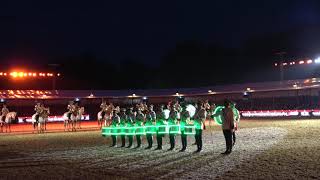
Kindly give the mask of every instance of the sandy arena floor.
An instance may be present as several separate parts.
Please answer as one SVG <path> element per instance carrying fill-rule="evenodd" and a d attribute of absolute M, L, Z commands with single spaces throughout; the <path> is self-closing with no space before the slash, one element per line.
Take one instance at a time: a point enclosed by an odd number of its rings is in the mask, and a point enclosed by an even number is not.
<path fill-rule="evenodd" d="M 192 145 L 194 138 L 190 136 L 188 140 L 188 151 L 180 153 L 180 136 L 177 136 L 176 151 L 166 151 L 169 147 L 168 136 L 164 138 L 164 151 L 144 150 L 146 143 L 144 141 L 144 147 L 139 149 L 115 148 L 110 148 L 110 138 L 102 138 L 99 131 L 68 132 L 61 132 L 41 134 L 0 134 L 0 179 L 130 179 L 249 179 L 320 179 L 320 120 L 280 120 L 276 121 L 262 120 L 242 120 L 240 129 L 237 133 L 237 141 L 233 153 L 227 156 L 219 154 L 225 150 L 224 137 L 219 126 L 208 127 L 204 134 L 204 151 L 200 153 L 193 153 L 197 148 Z"/>

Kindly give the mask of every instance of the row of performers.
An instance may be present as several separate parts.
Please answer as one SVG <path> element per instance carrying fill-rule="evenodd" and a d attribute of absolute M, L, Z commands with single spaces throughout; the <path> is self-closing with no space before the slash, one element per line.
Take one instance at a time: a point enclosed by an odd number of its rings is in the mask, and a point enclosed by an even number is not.
<path fill-rule="evenodd" d="M 186 105 L 181 105 L 177 102 L 167 106 L 167 110 L 169 110 L 169 117 L 165 117 L 167 116 L 165 112 L 164 105 L 161 105 L 158 113 L 155 112 L 153 105 L 146 106 L 146 104 L 138 105 L 134 113 L 132 106 L 128 111 L 122 107 L 119 112 L 119 108 L 114 108 L 111 117 L 109 127 L 119 127 L 148 126 L 156 125 L 159 126 L 165 125 L 165 124 L 173 126 L 179 124 L 180 126 L 182 147 L 181 151 L 185 151 L 187 147 L 187 140 L 186 125 L 193 124 L 195 128 L 195 137 L 197 148 L 197 152 L 200 152 L 202 149 L 202 131 L 204 127 L 204 122 L 206 118 L 207 114 L 208 104 L 202 103 L 198 104 L 198 109 L 195 113 L 191 121 L 192 112 L 188 111 Z M 125 140 L 127 136 L 129 143 L 128 148 L 132 147 L 133 143 L 133 135 L 129 134 L 129 135 L 119 133 L 120 138 L 122 143 L 120 147 L 125 147 Z M 160 133 L 158 128 L 156 134 L 157 142 L 157 146 L 156 150 L 162 149 L 162 139 L 164 136 L 164 134 Z M 153 134 L 146 132 L 146 138 L 149 146 L 145 148 L 147 149 L 152 148 L 153 142 Z M 173 150 L 175 147 L 175 133 L 170 133 L 169 131 L 170 149 L 168 150 Z M 136 133 L 137 148 L 141 147 L 141 134 Z M 112 146 L 116 146 L 117 140 L 117 135 L 111 135 L 112 139 Z"/>

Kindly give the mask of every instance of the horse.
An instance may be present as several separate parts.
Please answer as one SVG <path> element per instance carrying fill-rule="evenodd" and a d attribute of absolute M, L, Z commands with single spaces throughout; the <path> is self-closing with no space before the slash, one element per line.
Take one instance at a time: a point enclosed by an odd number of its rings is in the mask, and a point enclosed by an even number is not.
<path fill-rule="evenodd" d="M 69 114 L 71 112 L 66 112 L 63 114 L 64 126 L 64 131 L 68 130 L 68 132 L 70 127 L 70 123 Z"/>
<path fill-rule="evenodd" d="M 79 125 L 78 126 L 78 129 L 81 129 L 81 120 L 83 117 L 84 111 L 84 107 L 81 107 L 78 112 L 76 118 L 75 122 L 75 126 Z"/>
<path fill-rule="evenodd" d="M 106 120 L 106 113 L 103 114 L 105 115 L 102 115 L 103 113 L 102 109 L 101 111 L 99 111 L 97 115 L 98 125 L 100 128 L 101 130 L 103 122 Z"/>
<path fill-rule="evenodd" d="M 37 122 L 36 117 L 39 114 L 35 113 L 32 117 L 31 119 L 33 120 L 31 120 L 33 127 L 33 132 L 36 131 L 38 132 L 36 133 L 44 133 L 45 129 L 45 123 L 47 119 L 48 118 L 39 115 L 38 120 Z"/>
<path fill-rule="evenodd" d="M 6 130 L 7 133 L 9 128 L 9 132 L 11 132 L 11 125 L 12 121 L 16 119 L 16 117 L 17 113 L 15 112 L 9 112 L 6 116 L 4 121 L 2 121 L 2 117 L 4 116 L 1 116 L 1 121 L 0 119 L 1 123 L 1 132 L 3 132 L 3 126 L 5 126 Z"/>
<path fill-rule="evenodd" d="M 3 132 L 3 128 L 5 121 L 4 119 L 3 121 L 3 115 L 1 115 L 0 118 L 0 122 L 1 132 Z"/>
<path fill-rule="evenodd" d="M 103 117 L 102 114 L 103 111 L 99 111 L 97 115 L 98 123 L 98 125 L 100 128 L 101 129 L 103 125 L 103 121 L 104 122 L 104 126 L 109 126 L 111 122 L 112 112 L 111 108 L 110 110 L 109 108 L 105 113 Z"/>
<path fill-rule="evenodd" d="M 84 112 L 84 107 L 82 107 L 76 112 L 71 113 L 70 120 L 68 116 L 69 112 L 64 113 L 63 117 L 64 121 L 64 127 L 66 132 L 66 128 L 67 129 L 69 130 L 71 127 L 72 131 L 76 131 L 77 125 L 78 123 L 78 128 L 81 129 L 81 120 L 83 116 Z"/>

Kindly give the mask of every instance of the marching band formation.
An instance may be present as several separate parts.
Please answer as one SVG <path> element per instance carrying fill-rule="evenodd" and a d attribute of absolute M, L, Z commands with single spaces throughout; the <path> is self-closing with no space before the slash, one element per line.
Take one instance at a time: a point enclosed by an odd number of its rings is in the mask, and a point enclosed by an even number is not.
<path fill-rule="evenodd" d="M 215 104 L 210 105 L 208 101 L 198 103 L 194 105 L 177 102 L 170 102 L 166 105 L 161 105 L 156 108 L 152 104 L 148 106 L 145 102 L 136 105 L 127 109 L 112 105 L 112 103 L 108 104 L 103 100 L 100 106 L 101 110 L 97 115 L 98 125 L 102 131 L 102 135 L 110 135 L 112 140 L 112 147 L 117 146 L 117 138 L 121 138 L 121 147 L 126 147 L 126 139 L 128 140 L 128 144 L 127 148 L 132 148 L 134 136 L 136 141 L 136 148 L 140 148 L 142 135 L 146 137 L 148 145 L 145 149 L 150 149 L 153 147 L 154 137 L 156 137 L 157 145 L 156 150 L 161 150 L 163 137 L 168 134 L 170 145 L 169 150 L 174 150 L 176 142 L 176 135 L 180 134 L 182 146 L 181 153 L 187 149 L 187 135 L 194 135 L 197 152 L 201 152 L 203 147 L 202 138 L 202 134 L 205 127 L 205 120 L 209 117 L 213 118 L 220 117 L 222 128 L 226 143 L 226 152 L 223 154 L 228 154 L 232 152 L 232 148 L 236 140 L 235 130 L 237 130 L 238 124 L 240 118 L 239 113 L 235 107 L 235 103 L 226 100 L 222 109 L 217 112 Z M 68 111 L 63 114 L 65 131 L 71 127 L 72 131 L 76 131 L 77 126 L 81 129 L 80 122 L 84 111 L 84 107 L 80 107 L 78 101 L 70 101 L 67 107 Z M 35 113 L 32 117 L 33 128 L 38 130 L 39 133 L 46 131 L 46 123 L 51 110 L 42 103 L 37 103 L 34 109 Z M 16 116 L 16 112 L 10 112 L 5 104 L 3 104 L 0 119 L 2 133 L 4 125 L 8 126 L 10 132 L 10 123 Z"/>
<path fill-rule="evenodd" d="M 205 127 L 205 120 L 209 117 L 215 118 L 215 117 L 219 116 L 223 119 L 222 124 L 223 131 L 226 139 L 226 152 L 223 154 L 228 154 L 232 152 L 232 147 L 235 142 L 235 137 L 234 128 L 239 120 L 239 114 L 235 112 L 234 103 L 230 101 L 226 101 L 222 110 L 214 113 L 215 105 L 210 105 L 208 101 L 192 105 L 181 104 L 177 101 L 168 103 L 165 110 L 165 105 L 160 105 L 156 113 L 154 106 L 143 103 L 138 104 L 134 107 L 127 109 L 113 106 L 113 104 L 106 105 L 106 102 L 102 102 L 101 106 L 101 110 L 98 114 L 99 125 L 103 120 L 105 127 L 102 127 L 102 135 L 111 135 L 112 143 L 111 147 L 117 147 L 117 138 L 121 139 L 121 147 L 125 147 L 126 139 L 127 137 L 129 143 L 127 148 L 131 148 L 133 145 L 133 136 L 135 136 L 137 148 L 141 148 L 141 136 L 145 135 L 148 145 L 145 149 L 151 149 L 153 145 L 153 138 L 156 137 L 157 143 L 157 147 L 155 150 L 162 150 L 162 138 L 168 133 L 170 145 L 169 151 L 174 150 L 176 142 L 176 135 L 180 133 L 182 146 L 181 153 L 187 149 L 187 135 L 194 135 L 197 152 L 201 152 L 203 147 L 202 138 L 202 134 Z M 190 109 L 191 106 L 195 109 Z"/>

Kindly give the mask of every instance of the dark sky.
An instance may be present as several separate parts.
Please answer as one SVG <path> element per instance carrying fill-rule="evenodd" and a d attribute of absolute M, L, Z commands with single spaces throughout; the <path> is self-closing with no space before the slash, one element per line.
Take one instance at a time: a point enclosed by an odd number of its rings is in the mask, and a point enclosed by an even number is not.
<path fill-rule="evenodd" d="M 1 55 L 15 56 L 24 56 L 23 52 L 28 52 L 24 58 L 31 56 L 46 58 L 51 55 L 62 54 L 76 54 L 85 51 L 94 52 L 97 56 L 108 57 L 117 60 L 124 56 L 131 56 L 138 57 L 145 62 L 156 61 L 170 49 L 175 47 L 176 42 L 184 40 L 195 39 L 210 43 L 221 43 L 226 46 L 239 47 L 251 37 L 257 35 L 286 31 L 302 26 L 320 25 L 320 4 L 315 1 L 214 1 L 113 1 L 79 1 L 39 1 L 35 2 L 31 1 L 1 1 L 0 5 L 1 19 L 1 38 L 0 47 L 11 50 Z"/>
<path fill-rule="evenodd" d="M 154 1 L 134 1 L 130 0 L 116 1 L 88 1 L 81 0 L 73 1 L 69 0 L 65 1 L 12 1 L 1 0 L 0 5 L 0 60 L 8 62 L 27 60 L 37 63 L 51 62 L 55 57 L 74 56 L 88 52 L 95 55 L 99 59 L 107 58 L 110 62 L 118 62 L 124 58 L 129 57 L 150 65 L 159 66 L 162 57 L 167 55 L 169 51 L 175 48 L 177 43 L 192 40 L 207 44 L 214 44 L 228 48 L 243 49 L 252 38 L 266 38 L 273 34 L 289 34 L 293 31 L 303 32 L 308 29 L 304 34 L 293 41 L 293 49 L 302 51 L 306 50 L 304 55 L 315 56 L 316 51 L 309 50 L 318 45 L 318 41 L 309 46 L 308 39 L 314 39 L 309 28 L 320 28 L 320 1 L 296 1 L 279 0 L 259 1 L 255 0 L 247 1 Z M 272 54 L 272 46 L 268 51 Z"/>

